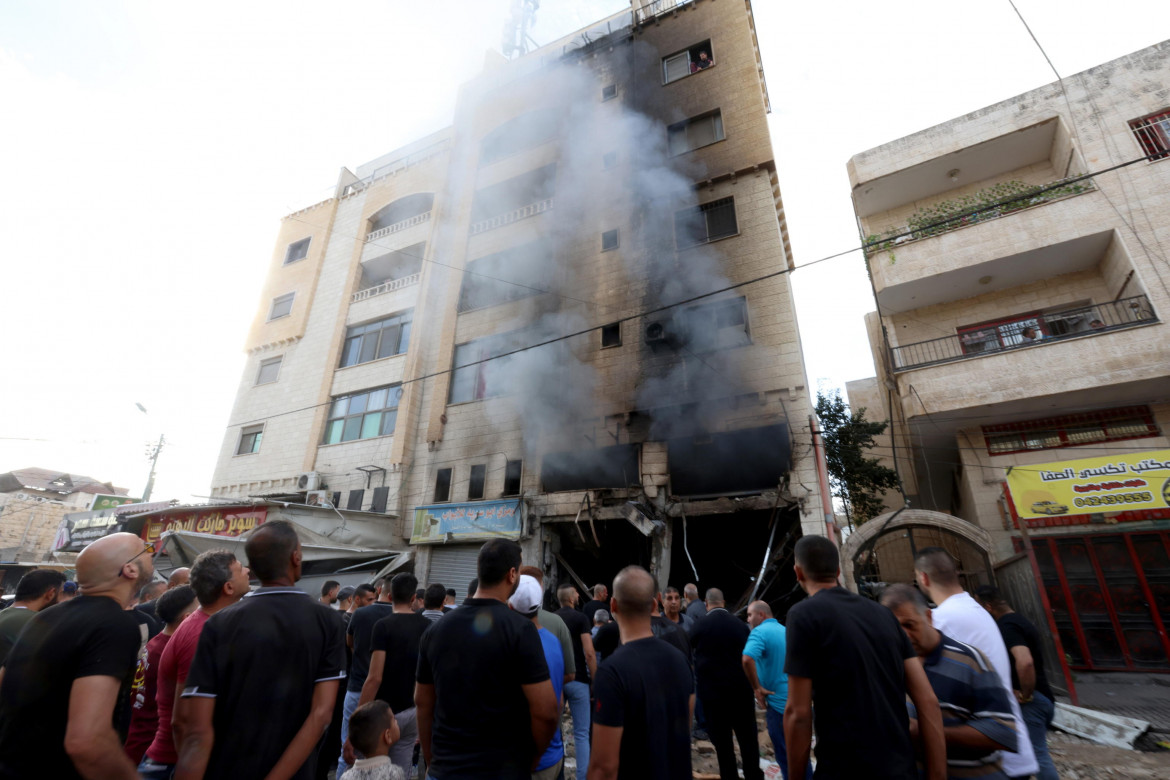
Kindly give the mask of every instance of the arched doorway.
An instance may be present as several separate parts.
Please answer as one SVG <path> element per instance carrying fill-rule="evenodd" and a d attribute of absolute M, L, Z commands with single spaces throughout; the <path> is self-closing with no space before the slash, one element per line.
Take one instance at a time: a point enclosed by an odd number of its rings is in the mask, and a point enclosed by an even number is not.
<path fill-rule="evenodd" d="M 988 552 L 991 548 L 991 538 L 983 528 L 945 513 L 918 509 L 903 509 L 873 518 L 854 531 L 846 540 L 842 548 L 842 568 L 846 584 L 853 586 L 864 595 L 871 595 L 885 584 L 914 582 L 913 561 L 919 550 L 933 546 L 943 547 L 958 561 L 962 587 L 970 591 L 981 585 L 995 582 Z"/>

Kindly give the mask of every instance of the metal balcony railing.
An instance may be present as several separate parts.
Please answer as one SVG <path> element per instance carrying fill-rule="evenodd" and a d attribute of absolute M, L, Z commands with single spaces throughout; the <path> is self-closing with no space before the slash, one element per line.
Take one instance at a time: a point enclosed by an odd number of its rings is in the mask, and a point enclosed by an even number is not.
<path fill-rule="evenodd" d="M 961 330 L 955 335 L 891 348 L 894 370 L 898 371 L 950 362 L 1083 336 L 1093 335 L 1150 323 L 1158 320 L 1146 296 L 1142 295 L 1110 302 L 1060 311 L 1027 315 Z"/>
<path fill-rule="evenodd" d="M 390 280 L 374 286 L 360 290 L 354 293 L 351 298 L 351 302 L 356 302 L 387 293 L 418 283 L 420 279 L 420 272 L 397 279 Z"/>
<path fill-rule="evenodd" d="M 554 202 L 554 198 L 549 198 L 470 224 L 470 234 L 474 235 L 542 213 L 552 208 Z"/>
<path fill-rule="evenodd" d="M 635 18 L 637 23 L 641 24 L 676 10 L 681 7 L 691 4 L 695 0 L 643 0 L 635 10 Z"/>
<path fill-rule="evenodd" d="M 366 242 L 370 242 L 382 237 L 395 233 L 430 220 L 431 212 L 427 211 L 392 224 L 371 232 L 366 235 Z"/>

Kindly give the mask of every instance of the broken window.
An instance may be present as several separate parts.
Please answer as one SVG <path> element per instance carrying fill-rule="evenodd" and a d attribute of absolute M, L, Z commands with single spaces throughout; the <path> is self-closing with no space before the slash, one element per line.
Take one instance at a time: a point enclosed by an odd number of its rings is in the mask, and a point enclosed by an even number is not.
<path fill-rule="evenodd" d="M 450 492 L 452 477 L 452 468 L 444 468 L 437 471 L 433 501 L 437 503 L 446 502 L 450 500 Z"/>
<path fill-rule="evenodd" d="M 608 230 L 602 233 L 602 251 L 610 251 L 619 247 L 619 233 L 618 229 Z"/>
<path fill-rule="evenodd" d="M 279 356 L 261 361 L 258 371 L 255 383 L 257 385 L 271 383 L 277 381 L 282 360 L 282 356 Z"/>
<path fill-rule="evenodd" d="M 601 332 L 601 344 L 602 348 L 621 346 L 621 323 L 614 323 L 602 327 Z"/>
<path fill-rule="evenodd" d="M 363 325 L 353 326 L 347 329 L 345 341 L 343 345 L 340 367 L 351 366 L 391 356 L 405 353 L 408 347 L 412 323 L 413 309 L 387 318 Z"/>
<path fill-rule="evenodd" d="M 468 491 L 468 500 L 478 500 L 484 497 L 486 477 L 486 464 L 477 464 L 471 466 Z"/>
<path fill-rule="evenodd" d="M 720 110 L 673 124 L 668 127 L 669 148 L 672 155 L 679 155 L 724 139 L 723 125 Z"/>
<path fill-rule="evenodd" d="M 486 135 L 482 141 L 479 162 L 481 166 L 495 162 L 522 151 L 539 146 L 555 137 L 558 127 L 559 117 L 556 111 L 545 109 L 530 112 L 509 120 Z"/>
<path fill-rule="evenodd" d="M 668 460 L 672 495 L 693 497 L 750 493 L 776 489 L 790 466 L 790 442 L 788 428 L 785 424 L 668 440 Z"/>
<path fill-rule="evenodd" d="M 247 427 L 242 429 L 236 452 L 237 455 L 253 454 L 259 451 L 261 444 L 264 425 L 256 425 Z"/>
<path fill-rule="evenodd" d="M 540 294 L 551 289 L 555 282 L 556 263 L 552 261 L 551 250 L 545 242 L 537 241 L 514 247 L 471 261 L 464 272 L 458 311 L 463 312 L 504 303 Z"/>
<path fill-rule="evenodd" d="M 737 234 L 738 229 L 733 196 L 675 212 L 676 241 L 678 248 L 682 249 Z"/>
<path fill-rule="evenodd" d="M 746 299 L 740 297 L 707 303 L 687 309 L 684 314 L 689 346 L 693 351 L 710 351 L 746 345 L 750 343 L 750 334 L 748 329 Z"/>
<path fill-rule="evenodd" d="M 331 404 L 322 444 L 331 444 L 388 435 L 395 431 L 398 404 L 404 391 L 399 384 L 334 398 Z"/>
<path fill-rule="evenodd" d="M 273 300 L 268 318 L 269 321 L 288 316 L 291 312 L 295 293 L 289 293 L 278 297 Z"/>
<path fill-rule="evenodd" d="M 541 467 L 541 481 L 543 489 L 547 492 L 582 490 L 606 488 L 625 488 L 640 484 L 639 463 L 639 445 L 627 444 L 591 449 L 580 449 L 545 455 Z"/>
<path fill-rule="evenodd" d="M 400 224 L 431 211 L 434 197 L 434 193 L 416 193 L 399 199 L 382 208 L 369 218 L 369 224 L 368 234 Z"/>
<path fill-rule="evenodd" d="M 305 258 L 311 241 L 311 237 L 299 240 L 290 244 L 287 248 L 284 263 L 286 265 Z"/>
<path fill-rule="evenodd" d="M 508 496 L 519 495 L 521 490 L 522 464 L 522 460 L 507 460 L 505 469 L 503 495 Z"/>
<path fill-rule="evenodd" d="M 664 84 L 678 80 L 698 71 L 707 69 L 715 64 L 710 40 L 706 40 L 685 50 L 666 57 L 662 59 L 663 79 Z"/>

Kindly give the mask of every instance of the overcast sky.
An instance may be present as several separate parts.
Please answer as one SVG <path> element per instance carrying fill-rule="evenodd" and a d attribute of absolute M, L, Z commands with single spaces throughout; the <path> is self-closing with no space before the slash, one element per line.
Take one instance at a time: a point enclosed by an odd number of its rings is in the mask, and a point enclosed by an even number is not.
<path fill-rule="evenodd" d="M 110 480 L 140 496 L 147 474 L 146 443 L 165 432 L 169 443 L 160 459 L 155 498 L 191 499 L 206 495 L 244 360 L 242 349 L 282 215 L 329 197 L 341 165 L 351 169 L 449 123 L 457 86 L 480 70 L 485 50 L 497 47 L 510 0 L 392 0 L 336 3 L 260 2 L 157 3 L 7 0 L 0 7 L 0 224 L 6 252 L 0 263 L 0 330 L 8 349 L 0 381 L 0 472 L 35 465 Z M 961 4 L 906 0 L 809 4 L 755 0 L 755 13 L 772 110 L 770 125 L 796 263 L 807 263 L 858 244 L 845 165 L 851 155 L 1055 80 L 1006 0 Z M 810 386 L 833 386 L 874 373 L 861 317 L 874 306 L 859 252 L 793 274 Z M 1016 0 L 1063 76 L 1158 42 L 1165 5 L 1148 0 L 1117 0 L 1087 16 L 1067 1 Z M 532 37 L 547 42 L 626 6 L 624 0 L 545 0 Z"/>

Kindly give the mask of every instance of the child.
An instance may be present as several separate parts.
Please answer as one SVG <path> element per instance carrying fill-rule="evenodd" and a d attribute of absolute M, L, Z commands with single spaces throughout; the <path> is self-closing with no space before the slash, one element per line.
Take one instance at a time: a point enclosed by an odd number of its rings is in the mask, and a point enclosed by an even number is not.
<path fill-rule="evenodd" d="M 342 775 L 341 780 L 405 780 L 405 774 L 401 768 L 392 764 L 389 758 L 389 748 L 399 737 L 399 728 L 387 703 L 378 699 L 358 707 L 349 719 L 349 740 L 357 752 L 365 757 L 355 761 L 354 765 Z"/>

